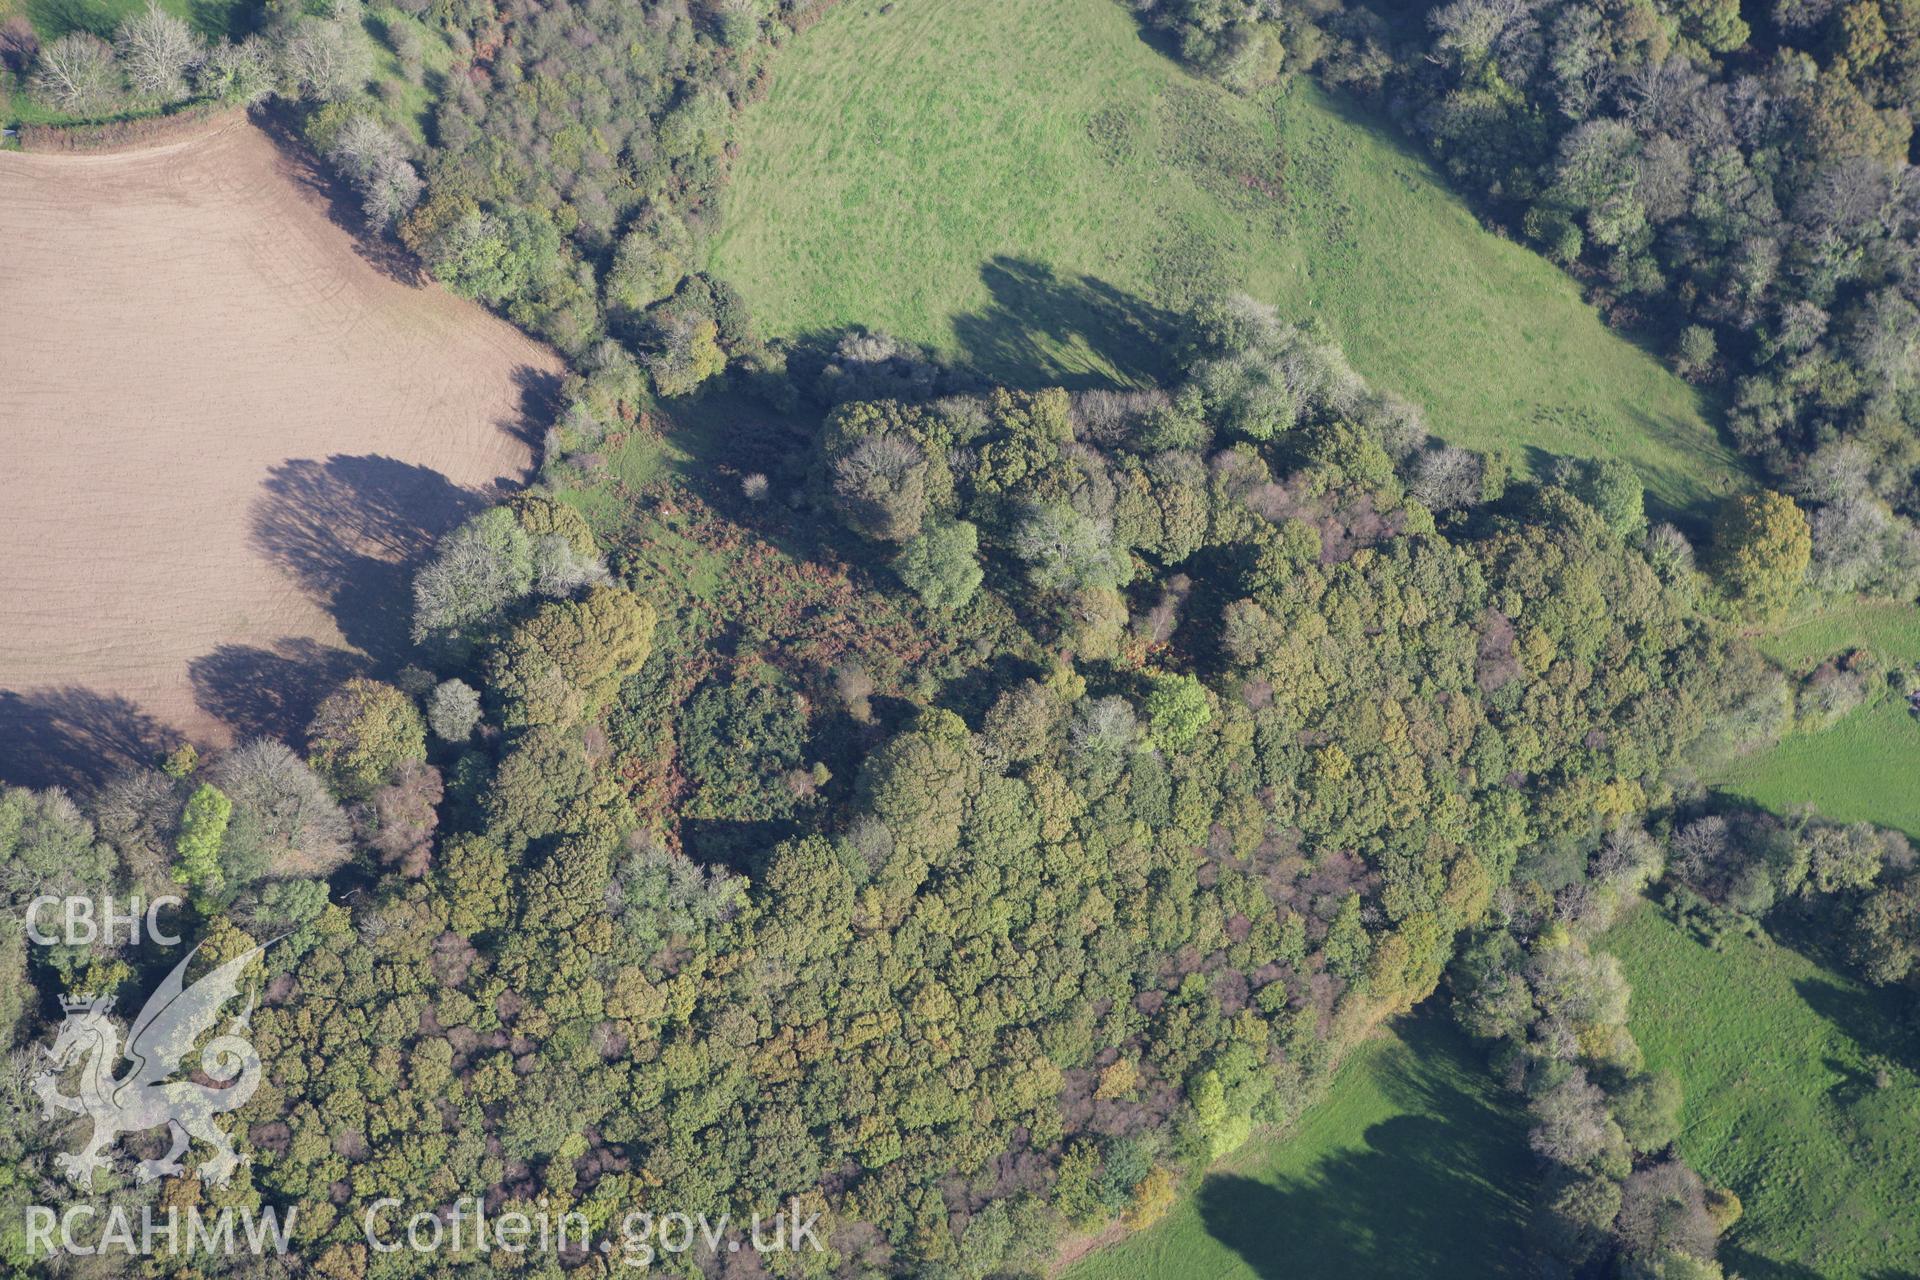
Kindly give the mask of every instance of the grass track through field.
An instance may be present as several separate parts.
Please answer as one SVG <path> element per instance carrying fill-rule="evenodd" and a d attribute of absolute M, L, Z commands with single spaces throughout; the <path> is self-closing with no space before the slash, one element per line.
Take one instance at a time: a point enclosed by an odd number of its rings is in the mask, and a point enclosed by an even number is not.
<path fill-rule="evenodd" d="M 1143 380 L 1167 371 L 1166 327 L 1176 310 L 1210 288 L 1242 288 L 1278 304 L 1290 319 L 1319 324 L 1375 384 L 1419 402 L 1438 435 L 1475 447 L 1504 446 L 1535 467 L 1552 454 L 1620 456 L 1636 464 L 1660 505 L 1691 509 L 1739 482 L 1739 465 L 1706 422 L 1696 393 L 1634 344 L 1607 330 L 1565 275 L 1523 247 L 1486 232 L 1427 164 L 1382 122 L 1302 81 L 1248 100 L 1193 78 L 1149 46 L 1115 0 L 902 0 L 889 4 L 845 2 L 781 53 L 770 97 L 744 116 L 736 178 L 708 265 L 743 289 L 767 332 L 794 337 L 864 324 L 930 344 L 1000 380 L 1078 386 Z"/>

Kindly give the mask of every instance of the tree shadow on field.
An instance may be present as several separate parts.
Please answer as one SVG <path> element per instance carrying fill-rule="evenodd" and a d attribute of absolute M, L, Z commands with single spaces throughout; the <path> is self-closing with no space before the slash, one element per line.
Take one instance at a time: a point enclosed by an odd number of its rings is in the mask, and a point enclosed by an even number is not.
<path fill-rule="evenodd" d="M 238 738 L 273 737 L 294 745 L 300 742 L 320 700 L 344 681 L 367 671 L 369 661 L 359 654 L 327 646 L 305 637 L 283 637 L 268 647 L 227 644 L 188 663 L 196 704 L 231 728 Z"/>
<path fill-rule="evenodd" d="M 488 505 L 487 495 L 458 486 L 436 471 L 381 455 L 333 456 L 324 461 L 296 458 L 273 468 L 250 512 L 252 546 L 294 577 L 309 595 L 328 609 L 344 637 L 382 669 L 397 667 L 410 655 L 411 573 L 439 536 Z M 263 709 L 241 701 L 237 708 L 257 717 Z M 218 679 L 222 669 L 218 663 L 208 673 L 209 682 Z M 282 718 L 269 707 L 266 721 Z"/>
<path fill-rule="evenodd" d="M 1383 1087 L 1409 1111 L 1367 1126 L 1363 1148 L 1336 1151 L 1300 1174 L 1266 1181 L 1231 1173 L 1210 1176 L 1199 1189 L 1198 1208 L 1208 1234 L 1235 1251 L 1252 1271 L 1266 1280 L 1291 1280 L 1303 1276 L 1403 1277 L 1424 1280 L 1452 1275 L 1486 1277 L 1520 1274 L 1524 1207 L 1519 1193 L 1528 1179 L 1523 1127 L 1513 1114 L 1462 1088 L 1427 1063 L 1460 1051 L 1451 1030 L 1430 1012 L 1395 1024 L 1410 1052 L 1383 1064 Z"/>
<path fill-rule="evenodd" d="M 1859 1047 L 1867 1055 L 1882 1058 L 1915 1071 L 1920 1071 L 1920 1016 L 1897 991 L 1853 988 L 1819 978 L 1797 979 L 1794 986 L 1803 1002 Z"/>
<path fill-rule="evenodd" d="M 368 224 L 358 192 L 324 165 L 304 140 L 290 111 L 280 107 L 255 108 L 251 116 L 278 149 L 281 173 L 297 187 L 312 196 L 331 222 L 350 239 L 359 257 L 389 279 L 412 288 L 424 285 L 429 279 L 417 258 L 395 239 Z"/>
<path fill-rule="evenodd" d="M 1718 1258 L 1729 1271 L 1747 1280 L 1826 1280 L 1822 1273 L 1802 1264 L 1769 1258 L 1750 1252 L 1735 1245 L 1723 1243 L 1717 1251 Z"/>
<path fill-rule="evenodd" d="M 1171 346 L 1178 332 L 1178 318 L 1170 311 L 1097 278 L 1080 275 L 1058 276 L 1050 266 L 1029 260 L 997 255 L 982 266 L 980 275 L 992 298 L 983 310 L 953 317 L 953 330 L 969 364 L 983 374 L 1019 388 L 1059 386 L 1077 390 L 1165 380 L 1172 370 Z"/>
<path fill-rule="evenodd" d="M 1798 1262 L 1769 1258 L 1749 1251 L 1736 1244 L 1722 1243 L 1717 1255 L 1729 1275 L 1736 1275 L 1745 1280 L 1826 1280 L 1832 1273 L 1820 1271 Z M 1920 1280 L 1920 1270 L 1883 1268 L 1859 1273 L 1863 1280 Z"/>
<path fill-rule="evenodd" d="M 561 374 L 527 365 L 520 365 L 513 370 L 511 376 L 518 395 L 515 409 L 511 416 L 497 420 L 495 425 L 509 436 L 523 443 L 539 458 L 545 433 L 558 419 L 563 402 L 562 395 L 563 380 Z"/>
<path fill-rule="evenodd" d="M 128 766 L 150 764 L 178 738 L 128 698 L 74 686 L 24 692 L 0 691 L 0 781 L 27 787 L 65 786 L 71 790 L 90 790 Z"/>
<path fill-rule="evenodd" d="M 237 41 L 258 30 L 266 18 L 265 5 L 234 4 L 226 0 L 189 0 L 187 7 L 191 23 L 197 32 L 211 40 L 225 38 Z"/>
<path fill-rule="evenodd" d="M 50 42 L 61 36 L 77 31 L 87 32 L 110 40 L 125 11 L 104 0 L 29 0 L 23 7 L 44 42 Z"/>
<path fill-rule="evenodd" d="M 1466 1188 L 1454 1185 L 1465 1177 L 1445 1168 L 1444 1157 L 1468 1147 L 1447 1123 L 1431 1117 L 1400 1116 L 1369 1126 L 1364 1135 L 1369 1150 L 1336 1154 L 1319 1163 L 1308 1178 L 1285 1180 L 1278 1186 L 1236 1174 L 1217 1174 L 1204 1181 L 1197 1201 L 1208 1234 L 1233 1250 L 1261 1280 L 1294 1280 L 1302 1275 L 1393 1277 L 1420 1280 L 1450 1275 L 1501 1275 L 1509 1270 L 1487 1254 L 1505 1254 L 1511 1249 L 1501 1240 L 1481 1240 L 1485 1252 L 1463 1259 L 1460 1203 Z"/>

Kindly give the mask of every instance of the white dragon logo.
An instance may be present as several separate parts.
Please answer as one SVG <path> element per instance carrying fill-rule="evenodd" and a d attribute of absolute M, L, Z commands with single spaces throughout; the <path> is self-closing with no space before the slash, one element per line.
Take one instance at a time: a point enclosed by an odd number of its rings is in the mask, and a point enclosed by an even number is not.
<path fill-rule="evenodd" d="M 85 1115 L 93 1121 L 93 1134 L 81 1152 L 58 1154 L 55 1164 L 81 1189 L 91 1189 L 95 1172 L 111 1163 L 107 1153 L 121 1135 L 167 1126 L 172 1132 L 172 1148 L 163 1158 L 139 1162 L 135 1175 L 141 1183 L 182 1173 L 191 1135 L 213 1149 L 214 1155 L 199 1166 L 198 1176 L 210 1185 L 224 1185 L 243 1161 L 212 1117 L 244 1105 L 258 1088 L 262 1073 L 260 1057 L 241 1033 L 247 1029 L 253 1000 L 222 1034 L 207 1042 L 199 1056 L 199 1071 L 217 1087 L 168 1078 L 178 1073 L 197 1039 L 215 1024 L 220 1009 L 238 994 L 241 972 L 266 949 L 262 945 L 222 965 L 186 988 L 183 977 L 199 946 L 187 954 L 150 997 L 131 1026 L 124 1057 L 134 1065 L 123 1078 L 114 1073 L 122 1058 L 118 1029 L 109 1018 L 113 998 L 62 999 L 67 1014 L 52 1049 L 44 1050 L 54 1065 L 36 1076 L 33 1085 L 51 1119 L 63 1111 Z M 77 1097 L 60 1093 L 57 1078 L 75 1061 L 83 1062 Z"/>

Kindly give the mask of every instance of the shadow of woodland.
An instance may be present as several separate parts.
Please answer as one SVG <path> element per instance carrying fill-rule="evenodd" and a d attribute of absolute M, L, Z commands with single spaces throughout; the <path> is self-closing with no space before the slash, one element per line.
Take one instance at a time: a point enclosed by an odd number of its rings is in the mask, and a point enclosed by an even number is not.
<path fill-rule="evenodd" d="M 62 786 L 75 791 L 93 788 L 127 767 L 148 764 L 177 737 L 128 698 L 73 686 L 24 693 L 0 690 L 0 779 L 10 784 L 38 788 Z"/>
<path fill-rule="evenodd" d="M 30 0 L 20 8 L 31 18 L 43 41 L 49 42 L 72 32 L 86 32 L 110 40 L 124 14 L 123 10 L 103 0 Z"/>
<path fill-rule="evenodd" d="M 488 495 L 456 485 L 435 470 L 380 455 L 334 456 L 326 460 L 294 459 L 272 468 L 250 513 L 253 547 L 289 574 L 332 615 L 343 636 L 382 670 L 399 666 L 410 656 L 411 574 L 439 536 L 485 507 Z M 277 668 L 271 661 L 247 663 L 218 651 L 197 662 L 209 693 L 231 708 L 270 722 L 280 718 L 280 710 L 236 689 L 231 680 L 249 666 L 263 673 Z M 286 659 L 290 653 L 279 644 L 273 658 Z"/>
<path fill-rule="evenodd" d="M 301 638 L 285 637 L 268 648 L 225 644 L 187 664 L 196 704 L 244 737 L 267 735 L 297 741 L 318 701 L 343 678 L 371 669 L 392 670 L 410 653 L 411 573 L 438 536 L 483 507 L 486 495 L 454 485 L 436 471 L 381 456 L 335 456 L 324 461 L 292 460 L 272 469 L 250 513 L 251 543 L 327 609 L 357 654 Z M 90 788 L 131 765 L 149 764 L 180 737 L 126 697 L 70 686 L 29 692 L 0 691 L 0 778 L 19 785 Z"/>
<path fill-rule="evenodd" d="M 360 197 L 350 184 L 330 171 L 306 143 L 290 110 L 277 106 L 255 107 L 250 116 L 276 146 L 282 174 L 298 187 L 315 197 L 331 222 L 347 236 L 360 258 L 391 281 L 412 287 L 421 287 L 430 280 L 418 259 L 402 244 L 368 224 Z"/>
<path fill-rule="evenodd" d="M 1203 1182 L 1197 1199 L 1208 1234 L 1235 1251 L 1262 1280 L 1294 1280 L 1302 1276 L 1431 1277 L 1520 1275 L 1526 1152 L 1521 1122 L 1510 1113 L 1420 1065 L 1464 1052 L 1441 1016 L 1427 1012 L 1395 1024 L 1410 1052 L 1386 1068 L 1385 1091 L 1414 1111 L 1377 1122 L 1364 1131 L 1364 1149 L 1340 1151 L 1321 1161 L 1304 1175 L 1267 1182 L 1237 1174 L 1217 1174 Z"/>
<path fill-rule="evenodd" d="M 517 404 L 511 416 L 496 421 L 495 425 L 503 432 L 527 445 L 537 460 L 545 433 L 558 419 L 563 406 L 562 391 L 564 380 L 561 374 L 521 364 L 513 370 L 511 377 L 518 394 Z M 518 479 L 523 483 L 531 480 L 534 468 L 530 465 L 526 473 Z"/>
<path fill-rule="evenodd" d="M 1832 1274 L 1801 1263 L 1770 1258 L 1752 1252 L 1735 1244 L 1723 1243 L 1718 1252 L 1718 1257 L 1729 1276 L 1737 1276 L 1744 1280 L 1829 1280 Z M 1920 1270 L 1883 1268 L 1859 1273 L 1861 1280 L 1920 1280 Z"/>
<path fill-rule="evenodd" d="M 1860 989 L 1817 978 L 1795 980 L 1795 990 L 1804 1003 L 1867 1054 L 1920 1072 L 1920 1017 L 1898 990 Z"/>
<path fill-rule="evenodd" d="M 372 664 L 363 655 L 323 645 L 307 637 L 284 637 L 265 647 L 228 644 L 189 662 L 189 677 L 197 706 L 229 726 L 239 739 L 273 737 L 298 745 L 321 699 L 345 680 L 368 672 Z"/>
<path fill-rule="evenodd" d="M 986 375 L 1023 389 L 1055 386 L 1078 390 L 1166 380 L 1175 372 L 1170 349 L 1179 331 L 1178 315 L 1094 276 L 1056 274 L 1051 266 L 1026 259 L 998 255 L 981 266 L 980 276 L 991 297 L 984 309 L 952 318 L 953 330 L 969 365 Z M 1066 361 L 1078 349 L 1111 367 L 1110 371 Z"/>
<path fill-rule="evenodd" d="M 409 660 L 413 572 L 441 535 L 490 504 L 495 495 L 458 486 L 432 469 L 378 455 L 336 455 L 325 460 L 295 459 L 273 467 L 250 511 L 250 542 L 326 609 L 355 652 L 301 637 L 283 637 L 265 646 L 225 644 L 187 663 L 195 704 L 231 728 L 237 738 L 274 737 L 298 744 L 319 700 L 351 675 L 391 672 Z M 128 767 L 149 764 L 182 736 L 122 696 L 68 686 L 27 692 L 0 690 L 0 780 L 15 785 L 88 789 Z M 538 406 L 499 426 L 519 436 L 537 435 L 557 384 L 547 373 L 522 370 L 523 403 Z"/>
<path fill-rule="evenodd" d="M 1821 1272 L 1797 1263 L 1784 1263 L 1755 1254 L 1735 1246 L 1723 1244 L 1718 1251 L 1718 1257 L 1724 1266 L 1746 1280 L 1825 1280 Z"/>
<path fill-rule="evenodd" d="M 299 637 L 284 637 L 265 647 L 226 644 L 188 663 L 196 704 L 231 727 L 238 737 L 271 736 L 297 741 L 320 698 L 343 679 L 372 670 L 392 671 L 410 655 L 411 574 L 440 536 L 487 505 L 495 495 L 462 488 L 428 468 L 377 455 L 291 460 L 273 468 L 250 512 L 251 542 L 328 610 L 345 638 L 364 656 Z M 69 686 L 23 693 L 0 689 L 0 780 L 19 785 L 90 788 L 130 765 L 146 764 L 180 737 L 125 697 Z M 352 187 L 332 176 L 307 147 L 286 112 L 260 108 L 252 117 L 276 144 L 285 175 L 321 199 L 331 221 L 349 237 L 361 257 L 386 277 L 414 288 L 427 281 L 416 259 L 395 241 L 369 231 Z M 536 450 L 558 410 L 561 377 L 523 365 L 512 373 L 519 395 L 516 411 L 493 425 Z M 94 29 L 105 10 L 90 0 L 38 0 L 61 29 Z"/>
<path fill-rule="evenodd" d="M 134 9 L 130 6 L 105 0 L 27 0 L 11 10 L 29 17 L 45 42 L 75 31 L 85 31 L 111 41 L 122 20 Z M 231 37 L 237 39 L 255 29 L 260 15 L 254 12 L 254 6 L 223 3 L 219 0 L 188 0 L 184 14 L 195 31 L 206 38 Z"/>
<path fill-rule="evenodd" d="M 351 675 L 393 671 L 410 659 L 411 576 L 439 537 L 492 502 L 496 495 L 458 486 L 435 470 L 380 455 L 336 455 L 324 460 L 294 459 L 273 467 L 250 511 L 250 543 L 326 609 L 355 652 L 301 637 L 283 637 L 265 646 L 225 644 L 187 663 L 195 704 L 243 738 L 267 736 L 298 743 L 320 699 Z M 90 789 L 129 766 L 150 764 L 181 737 L 129 699 L 76 686 L 24 692 L 0 690 L 0 780 L 20 786 Z M 538 440 L 557 398 L 558 378 L 524 367 L 514 374 L 522 392 L 520 413 L 495 425 L 521 439 Z"/>
<path fill-rule="evenodd" d="M 1002 255 L 987 260 L 978 271 L 990 297 L 982 308 L 949 317 L 957 348 L 935 353 L 945 371 L 927 394 L 971 393 L 997 386 L 1025 390 L 1061 387 L 1071 391 L 1129 387 L 1171 381 L 1178 370 L 1172 354 L 1184 324 L 1180 314 L 1094 276 L 1058 273 L 1045 263 Z M 812 330 L 794 337 L 788 366 L 803 387 L 832 359 L 835 346 L 848 331 L 847 327 Z M 873 395 L 904 394 L 876 388 Z"/>

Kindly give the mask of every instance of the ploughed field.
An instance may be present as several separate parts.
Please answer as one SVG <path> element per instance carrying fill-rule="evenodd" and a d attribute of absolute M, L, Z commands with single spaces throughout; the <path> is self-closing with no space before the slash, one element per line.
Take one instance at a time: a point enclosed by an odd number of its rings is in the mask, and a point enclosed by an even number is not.
<path fill-rule="evenodd" d="M 353 233 L 358 221 L 303 158 L 237 115 L 192 138 L 110 156 L 0 154 L 0 488 L 0 779 L 31 784 L 76 780 L 185 736 L 210 744 L 261 733 L 294 734 L 331 680 L 396 658 L 406 637 L 408 561 L 499 486 L 520 481 L 531 461 L 532 423 L 560 368 L 558 357 L 478 307 L 416 280 Z"/>

